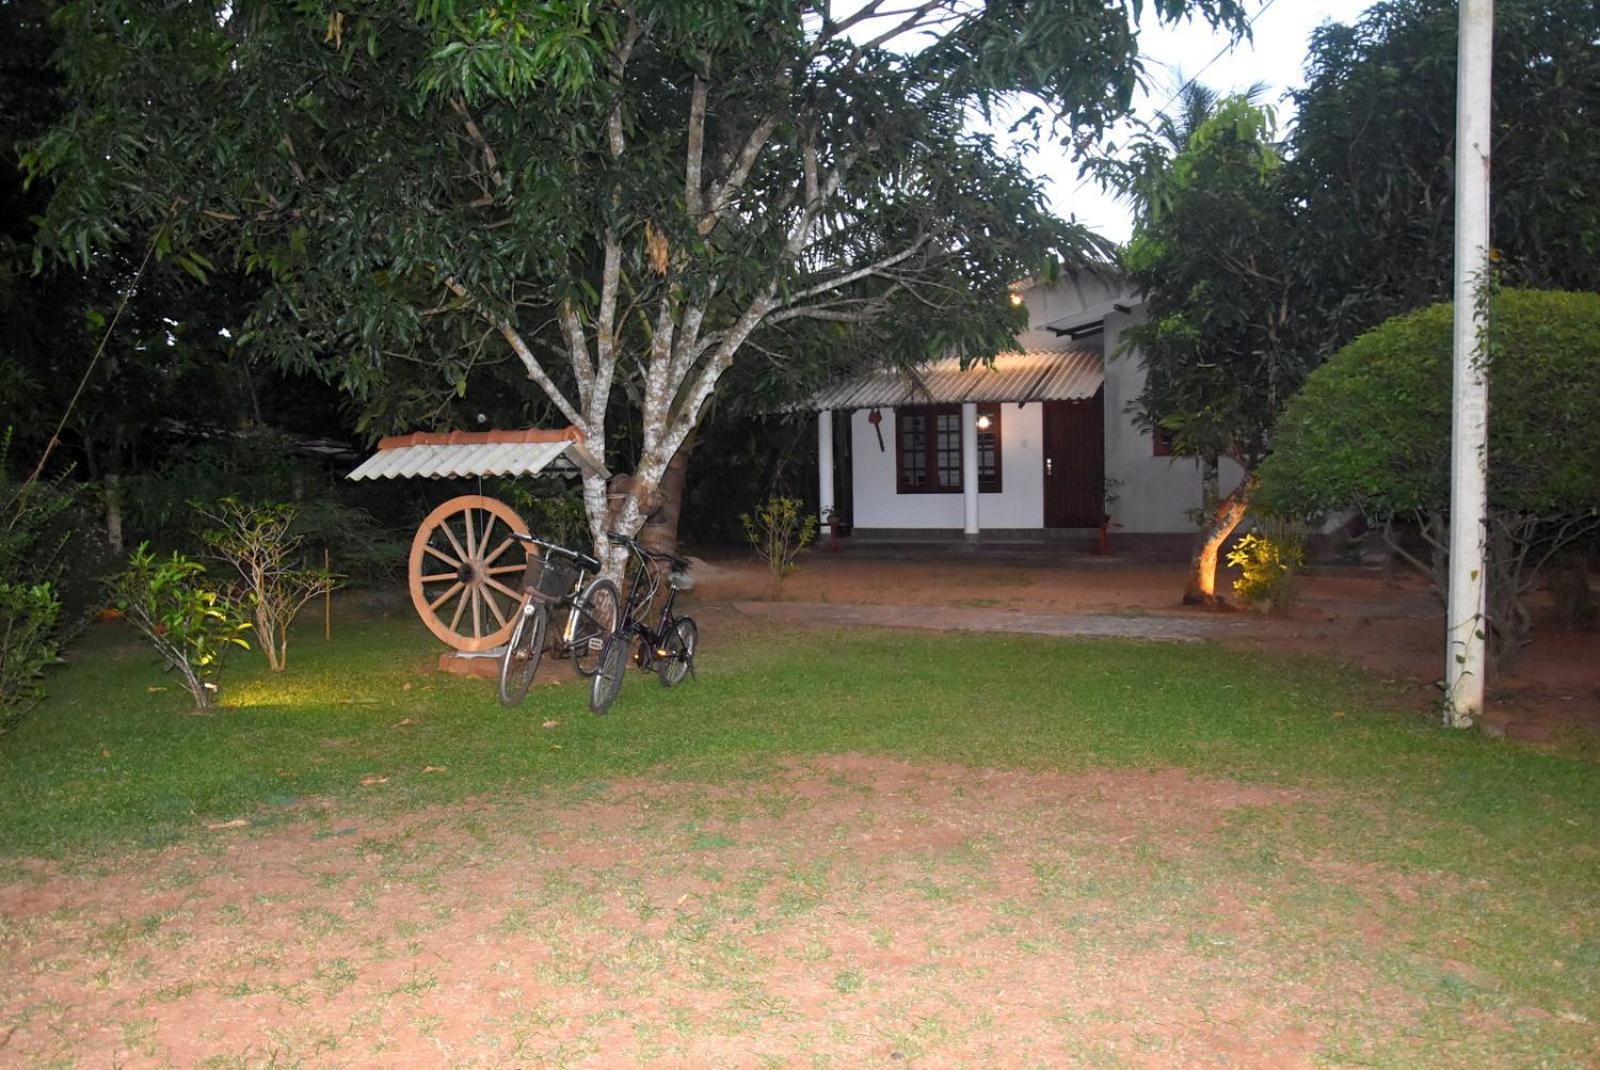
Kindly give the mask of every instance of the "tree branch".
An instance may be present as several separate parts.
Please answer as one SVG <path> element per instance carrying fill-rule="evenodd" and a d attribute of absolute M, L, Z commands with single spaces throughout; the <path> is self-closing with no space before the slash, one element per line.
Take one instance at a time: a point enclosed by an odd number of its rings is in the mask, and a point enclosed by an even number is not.
<path fill-rule="evenodd" d="M 492 312 L 473 296 L 458 280 L 447 276 L 444 280 L 446 286 L 459 297 L 470 302 L 484 319 L 494 326 L 510 345 L 527 370 L 530 378 L 538 385 L 571 423 L 588 433 L 587 422 L 580 417 L 575 409 L 543 368 L 531 349 L 510 322 Z"/>

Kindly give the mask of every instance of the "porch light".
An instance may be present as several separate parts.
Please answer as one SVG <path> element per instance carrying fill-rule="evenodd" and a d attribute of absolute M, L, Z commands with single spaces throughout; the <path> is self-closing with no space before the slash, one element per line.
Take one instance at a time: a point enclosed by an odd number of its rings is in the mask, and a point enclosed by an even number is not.
<path fill-rule="evenodd" d="M 976 426 L 978 430 L 985 431 L 989 430 L 992 425 L 992 417 L 986 413 L 978 415 L 976 422 Z"/>
<path fill-rule="evenodd" d="M 1025 297 L 1020 291 L 1012 291 L 1010 294 L 1010 303 L 1015 307 L 1021 307 L 1025 302 Z"/>

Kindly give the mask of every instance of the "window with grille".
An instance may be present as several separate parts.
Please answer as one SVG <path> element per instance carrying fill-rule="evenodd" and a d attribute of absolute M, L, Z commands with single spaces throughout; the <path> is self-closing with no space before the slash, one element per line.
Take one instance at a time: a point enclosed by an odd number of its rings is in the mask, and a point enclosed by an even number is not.
<path fill-rule="evenodd" d="M 963 453 L 961 427 L 961 409 L 959 405 L 897 407 L 897 490 L 901 493 L 957 493 L 962 490 Z M 990 426 L 977 431 L 979 486 L 981 492 L 999 492 L 1001 488 L 1000 405 L 978 405 L 979 415 L 988 415 Z"/>

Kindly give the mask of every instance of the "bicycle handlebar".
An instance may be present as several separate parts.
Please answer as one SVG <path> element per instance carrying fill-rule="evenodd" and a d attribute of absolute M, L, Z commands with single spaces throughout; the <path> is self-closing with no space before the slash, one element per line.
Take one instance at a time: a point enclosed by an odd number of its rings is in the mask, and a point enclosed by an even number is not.
<path fill-rule="evenodd" d="M 541 539 L 530 534 L 513 532 L 512 537 L 520 541 L 535 545 L 547 551 L 565 556 L 572 559 L 587 571 L 594 572 L 601 572 L 601 565 L 599 561 L 588 554 Z"/>
<path fill-rule="evenodd" d="M 608 538 L 616 541 L 645 557 L 660 561 L 668 561 L 676 567 L 686 569 L 691 567 L 691 563 L 687 560 L 674 554 L 650 550 L 639 543 L 637 539 L 619 532 L 607 530 L 605 534 Z"/>

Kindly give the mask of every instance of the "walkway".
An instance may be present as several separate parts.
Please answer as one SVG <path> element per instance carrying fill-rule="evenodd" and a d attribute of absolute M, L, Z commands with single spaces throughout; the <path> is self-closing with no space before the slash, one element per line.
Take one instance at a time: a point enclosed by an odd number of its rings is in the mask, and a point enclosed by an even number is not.
<path fill-rule="evenodd" d="M 1190 641 L 1221 636 L 1247 627 L 1246 621 L 1193 617 L 1099 614 L 1056 614 L 964 607 L 796 602 L 738 601 L 733 607 L 741 613 L 794 625 L 824 627 L 877 627 L 945 631 L 989 632 L 1082 637 L 1125 638 L 1167 641 Z"/>

